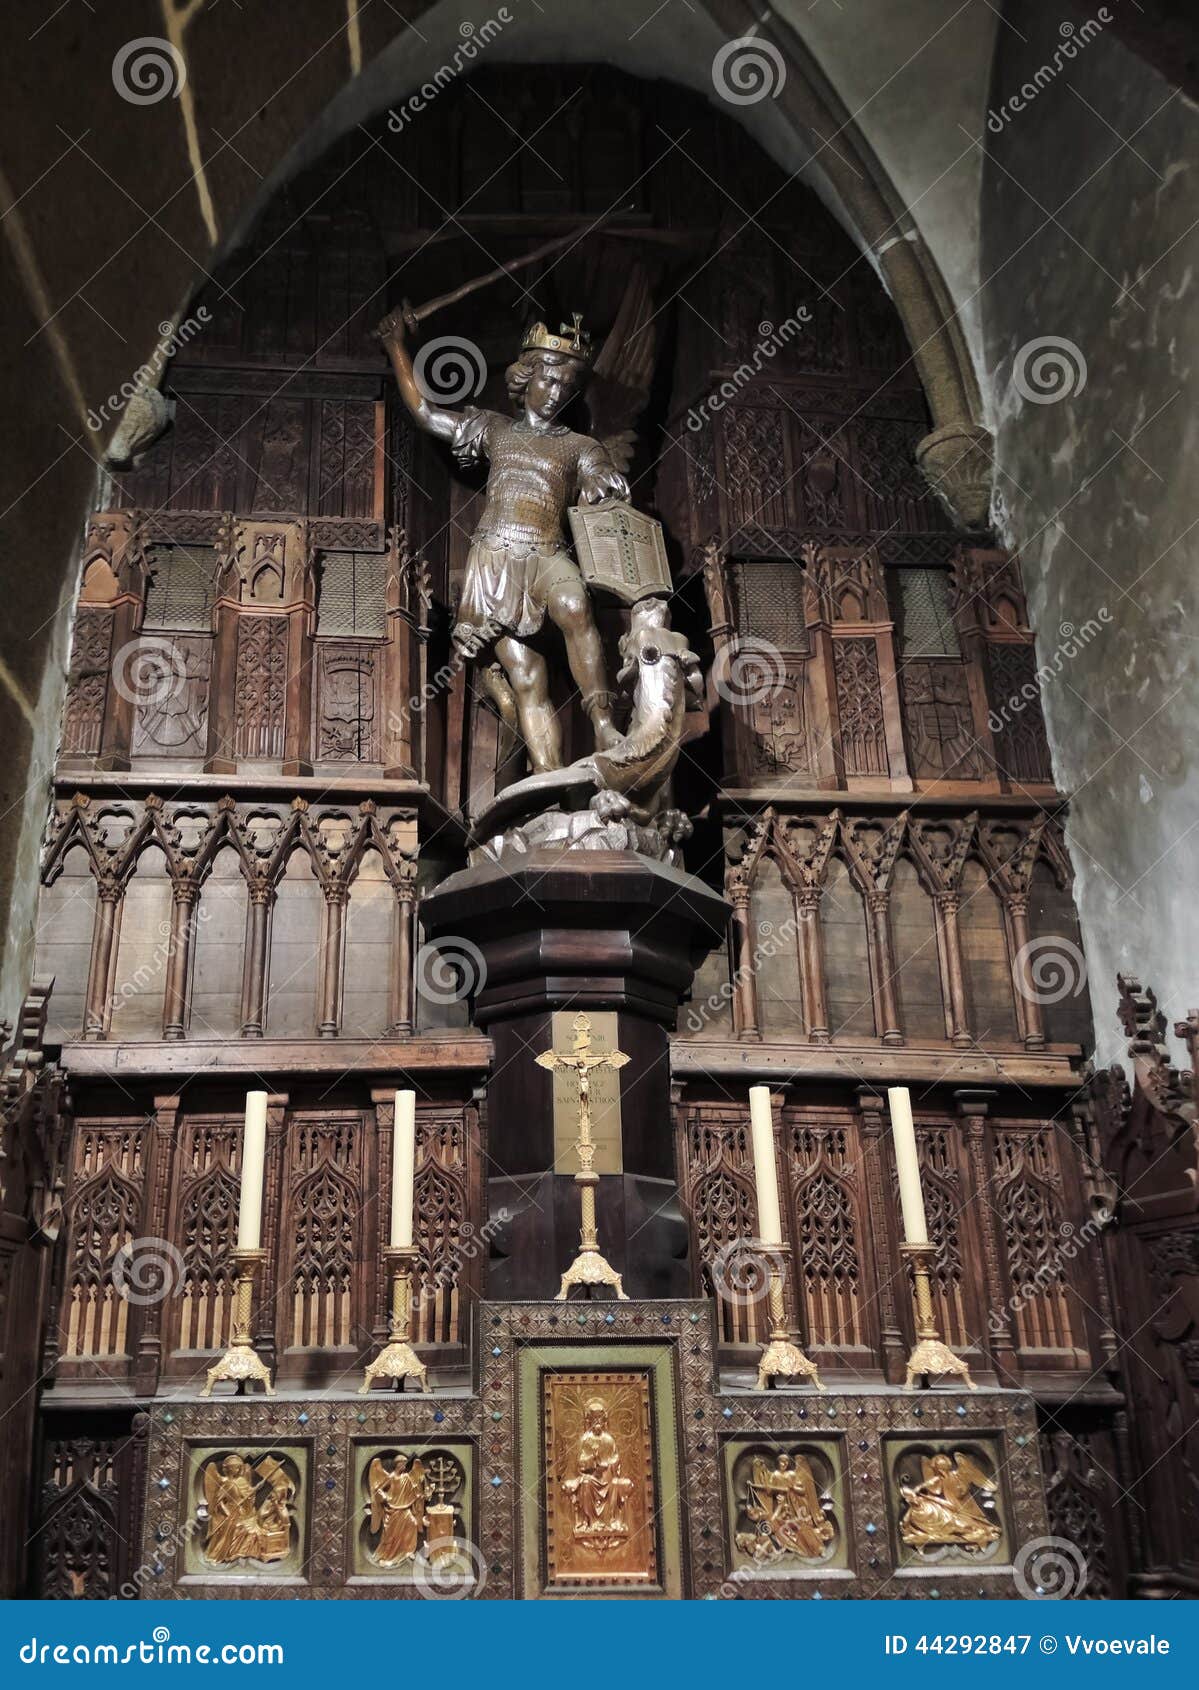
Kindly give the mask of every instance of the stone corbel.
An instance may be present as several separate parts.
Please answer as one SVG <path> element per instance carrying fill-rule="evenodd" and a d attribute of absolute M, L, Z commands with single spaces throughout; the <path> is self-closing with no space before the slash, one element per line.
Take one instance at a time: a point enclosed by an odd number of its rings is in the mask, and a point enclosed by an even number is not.
<path fill-rule="evenodd" d="M 983 427 L 963 422 L 953 422 L 935 429 L 918 442 L 915 449 L 916 463 L 957 529 L 969 531 L 983 531 L 989 527 L 994 465 L 994 445 L 992 435 Z"/>

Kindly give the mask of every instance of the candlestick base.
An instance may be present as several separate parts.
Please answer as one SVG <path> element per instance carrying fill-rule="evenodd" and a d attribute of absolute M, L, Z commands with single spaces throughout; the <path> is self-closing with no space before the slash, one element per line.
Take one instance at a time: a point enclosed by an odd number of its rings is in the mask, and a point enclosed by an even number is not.
<path fill-rule="evenodd" d="M 247 1384 L 256 1381 L 261 1382 L 268 1397 L 275 1395 L 269 1367 L 258 1357 L 249 1341 L 233 1343 L 216 1364 L 207 1370 L 202 1396 L 211 1397 L 213 1384 L 223 1381 L 233 1382 L 239 1395 L 244 1394 Z"/>
<path fill-rule="evenodd" d="M 555 1301 L 567 1301 L 571 1288 L 578 1287 L 609 1286 L 614 1288 L 617 1300 L 629 1300 L 622 1285 L 622 1275 L 614 1269 L 597 1250 L 582 1250 L 562 1276 L 560 1288 Z"/>
<path fill-rule="evenodd" d="M 364 1380 L 357 1394 L 368 1394 L 375 1379 L 386 1379 L 392 1381 L 397 1389 L 402 1392 L 406 1378 L 416 1378 L 419 1382 L 418 1388 L 421 1393 L 429 1392 L 427 1368 L 419 1359 L 410 1344 L 405 1339 L 392 1339 L 374 1361 L 366 1366 Z"/>
<path fill-rule="evenodd" d="M 800 1378 L 810 1380 L 815 1389 L 824 1391 L 825 1387 L 819 1377 L 818 1368 L 797 1345 L 785 1336 L 773 1336 L 760 1358 L 756 1389 L 765 1391 L 774 1380 Z"/>
<path fill-rule="evenodd" d="M 359 1394 L 368 1394 L 374 1379 L 390 1379 L 401 1393 L 406 1379 L 417 1378 L 419 1392 L 429 1392 L 427 1368 L 420 1360 L 410 1342 L 412 1321 L 412 1280 L 418 1254 L 414 1245 L 388 1245 L 383 1254 L 393 1270 L 391 1316 L 388 1342 L 375 1361 L 367 1365 Z"/>
<path fill-rule="evenodd" d="M 253 1347 L 251 1332 L 253 1286 L 256 1273 L 267 1257 L 263 1249 L 245 1249 L 234 1247 L 233 1258 L 237 1271 L 231 1327 L 231 1344 L 218 1362 L 208 1369 L 202 1395 L 211 1396 L 214 1384 L 220 1381 L 234 1382 L 238 1396 L 245 1394 L 247 1385 L 255 1381 L 262 1382 L 267 1397 L 275 1395 L 269 1367 L 258 1357 Z"/>
<path fill-rule="evenodd" d="M 977 1389 L 970 1376 L 968 1365 L 940 1339 L 936 1327 L 932 1294 L 932 1272 L 936 1257 L 936 1247 L 928 1240 L 916 1243 L 904 1242 L 900 1253 L 911 1262 L 913 1275 L 916 1342 L 907 1362 L 905 1386 L 910 1390 L 918 1389 L 917 1379 L 924 1379 L 924 1388 L 929 1389 L 933 1378 L 946 1375 L 960 1376 L 971 1390 Z"/>
<path fill-rule="evenodd" d="M 937 1337 L 923 1337 L 918 1340 L 907 1361 L 905 1388 L 912 1390 L 918 1389 L 917 1379 L 923 1377 L 925 1381 L 925 1388 L 930 1388 L 933 1377 L 952 1375 L 962 1377 L 970 1390 L 978 1389 L 971 1377 L 967 1363 Z"/>

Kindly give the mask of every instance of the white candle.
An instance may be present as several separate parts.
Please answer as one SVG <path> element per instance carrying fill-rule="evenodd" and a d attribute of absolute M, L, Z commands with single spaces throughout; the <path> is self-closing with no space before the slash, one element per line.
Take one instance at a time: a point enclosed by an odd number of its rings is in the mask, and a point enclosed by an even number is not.
<path fill-rule="evenodd" d="M 758 1215 L 758 1237 L 766 1245 L 781 1245 L 782 1233 L 770 1092 L 768 1086 L 760 1085 L 749 1088 L 751 1134 Z"/>
<path fill-rule="evenodd" d="M 888 1088 L 888 1102 L 896 1160 L 905 1241 L 910 1244 L 928 1243 L 927 1225 L 921 1183 L 918 1154 L 909 1092 L 906 1087 Z"/>
<path fill-rule="evenodd" d="M 268 1093 L 264 1091 L 247 1092 L 242 1145 L 237 1240 L 237 1249 L 251 1251 L 260 1248 Z"/>
<path fill-rule="evenodd" d="M 415 1111 L 416 1095 L 412 1089 L 395 1093 L 390 1224 L 390 1245 L 395 1248 L 410 1248 L 413 1242 L 413 1210 L 415 1143 Z"/>

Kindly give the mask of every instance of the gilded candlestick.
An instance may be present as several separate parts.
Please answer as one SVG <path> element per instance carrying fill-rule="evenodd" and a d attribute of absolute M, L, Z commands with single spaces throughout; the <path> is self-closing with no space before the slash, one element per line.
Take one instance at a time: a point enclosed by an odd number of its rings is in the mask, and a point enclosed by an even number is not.
<path fill-rule="evenodd" d="M 932 1296 L 932 1270 L 937 1248 L 931 1241 L 901 1244 L 901 1252 L 911 1263 L 913 1272 L 916 1342 L 907 1362 L 906 1389 L 917 1389 L 916 1378 L 924 1378 L 926 1388 L 930 1387 L 932 1378 L 943 1375 L 961 1376 L 970 1389 L 977 1389 L 971 1378 L 967 1363 L 953 1352 L 941 1339 L 936 1326 Z"/>
<path fill-rule="evenodd" d="M 266 1250 L 238 1248 L 233 1253 L 236 1275 L 230 1346 L 216 1364 L 207 1370 L 203 1396 L 210 1396 L 215 1382 L 227 1380 L 235 1383 L 237 1394 L 244 1394 L 248 1383 L 258 1379 L 263 1385 L 267 1396 L 274 1396 L 270 1370 L 254 1350 L 252 1339 L 252 1313 L 254 1281 L 260 1266 L 266 1259 Z"/>
<path fill-rule="evenodd" d="M 427 1368 L 419 1359 L 411 1344 L 412 1292 L 412 1277 L 417 1254 L 416 1246 L 387 1246 L 383 1252 L 392 1270 L 392 1308 L 388 1343 L 374 1362 L 367 1365 L 359 1394 L 367 1394 L 376 1378 L 389 1379 L 402 1392 L 405 1379 L 412 1377 L 418 1379 L 418 1389 L 425 1393 L 429 1390 Z"/>
<path fill-rule="evenodd" d="M 770 1275 L 768 1295 L 768 1306 L 771 1324 L 770 1339 L 760 1359 L 756 1389 L 764 1390 L 777 1379 L 807 1379 L 819 1390 L 825 1390 L 816 1365 L 802 1351 L 787 1324 L 783 1279 L 783 1260 L 788 1252 L 787 1245 L 772 1242 L 765 1247 L 770 1257 Z"/>

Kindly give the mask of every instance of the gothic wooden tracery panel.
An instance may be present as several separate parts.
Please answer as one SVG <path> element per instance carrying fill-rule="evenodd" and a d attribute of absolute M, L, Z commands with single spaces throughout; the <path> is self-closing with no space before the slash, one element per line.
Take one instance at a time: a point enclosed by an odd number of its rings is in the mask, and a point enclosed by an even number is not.
<path fill-rule="evenodd" d="M 362 1186 L 364 1119 L 356 1113 L 323 1117 L 298 1116 L 289 1122 L 287 1163 L 284 1177 L 286 1233 L 289 1243 L 282 1279 L 280 1344 L 296 1350 L 344 1349 L 352 1345 L 363 1321 L 365 1289 L 354 1269 L 361 1255 L 360 1229 L 364 1195 Z"/>
<path fill-rule="evenodd" d="M 787 1151 L 793 1219 L 795 1281 L 802 1302 L 801 1327 L 811 1349 L 830 1351 L 843 1361 L 872 1359 L 875 1341 L 868 1294 L 860 1174 L 861 1158 L 854 1122 L 833 1123 L 801 1117 L 785 1119 L 784 1141 Z"/>
<path fill-rule="evenodd" d="M 65 1280 L 62 1299 L 60 1353 L 63 1361 L 78 1365 L 102 1362 L 108 1372 L 127 1367 L 132 1345 L 135 1307 L 114 1282 L 114 1262 L 142 1233 L 145 1127 L 143 1122 L 81 1125 L 76 1135 L 70 1195 L 68 1200 Z"/>

